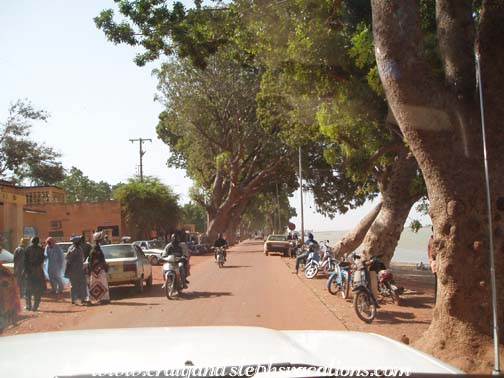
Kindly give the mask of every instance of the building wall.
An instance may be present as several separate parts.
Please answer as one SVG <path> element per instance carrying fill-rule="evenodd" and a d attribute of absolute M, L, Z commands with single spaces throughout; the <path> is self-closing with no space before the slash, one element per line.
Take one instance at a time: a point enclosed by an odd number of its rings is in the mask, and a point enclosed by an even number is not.
<path fill-rule="evenodd" d="M 113 241 L 120 241 L 122 234 L 122 226 L 120 202 L 111 200 L 110 201 L 92 202 L 60 203 L 50 203 L 39 205 L 32 205 L 31 208 L 40 211 L 44 211 L 47 215 L 46 217 L 28 216 L 25 222 L 25 227 L 36 227 L 41 238 L 51 236 L 59 241 L 67 241 L 72 234 L 85 235 L 87 240 L 90 240 L 93 232 L 100 230 L 104 230 L 109 235 L 109 239 Z"/>

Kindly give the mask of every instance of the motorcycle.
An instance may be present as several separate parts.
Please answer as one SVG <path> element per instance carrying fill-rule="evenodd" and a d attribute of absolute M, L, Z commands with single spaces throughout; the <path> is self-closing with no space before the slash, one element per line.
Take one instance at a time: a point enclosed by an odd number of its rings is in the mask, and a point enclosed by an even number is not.
<path fill-rule="evenodd" d="M 371 288 L 372 285 L 370 272 L 374 272 L 378 274 L 377 285 L 377 291 L 383 297 L 390 297 L 395 304 L 400 305 L 400 296 L 405 289 L 396 285 L 393 278 L 392 270 L 386 268 L 384 264 L 378 260 L 383 256 L 381 255 L 377 256 L 373 256 L 371 259 L 360 262 L 357 269 L 359 275 L 355 274 L 354 279 L 354 287 L 352 290 L 356 293 L 354 299 L 354 308 L 359 318 L 368 323 L 372 322 L 376 314 L 376 310 L 379 306 Z M 354 254 L 354 258 L 360 259 L 360 256 Z"/>
<path fill-rule="evenodd" d="M 180 296 L 184 288 L 185 276 L 185 267 L 186 257 L 177 257 L 173 255 L 169 255 L 167 258 L 161 259 L 164 261 L 163 268 L 164 285 L 163 286 L 167 299 L 172 299 L 176 294 Z"/>
<path fill-rule="evenodd" d="M 379 268 L 378 256 L 373 256 L 371 259 L 358 262 L 353 281 L 354 282 L 352 290 L 354 293 L 354 309 L 359 319 L 367 323 L 371 323 L 374 319 L 376 315 L 376 310 L 380 307 L 371 288 L 370 270 Z M 354 259 L 360 259 L 360 256 L 354 254 Z"/>
<path fill-rule="evenodd" d="M 326 275 L 332 273 L 335 269 L 338 261 L 333 257 L 332 250 L 330 246 L 323 242 L 317 250 L 313 249 L 308 256 L 307 261 L 304 267 L 304 274 L 307 279 L 312 279 L 317 275 L 319 271 L 323 271 Z M 323 254 L 321 259 L 319 251 Z"/>
<path fill-rule="evenodd" d="M 340 294 L 343 299 L 347 299 L 349 295 L 352 284 L 353 271 L 352 262 L 346 261 L 346 257 L 343 261 L 337 261 L 336 267 L 333 273 L 329 277 L 326 284 L 326 287 L 331 294 L 334 295 Z"/>
<path fill-rule="evenodd" d="M 223 268 L 225 260 L 224 253 L 224 248 L 221 247 L 217 247 L 216 250 L 215 262 L 218 264 L 219 268 Z"/>
<path fill-rule="evenodd" d="M 383 269 L 378 272 L 378 291 L 383 297 L 387 297 L 391 298 L 393 302 L 399 306 L 401 305 L 401 300 L 400 295 L 403 293 L 404 289 L 403 287 L 398 287 L 395 283 L 393 278 L 393 274 L 391 269 Z"/>

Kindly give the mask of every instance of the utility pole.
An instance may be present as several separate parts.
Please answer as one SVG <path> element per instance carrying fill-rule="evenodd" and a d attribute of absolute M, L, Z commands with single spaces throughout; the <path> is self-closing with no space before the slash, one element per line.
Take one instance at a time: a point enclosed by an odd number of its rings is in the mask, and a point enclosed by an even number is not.
<path fill-rule="evenodd" d="M 147 152 L 142 149 L 143 142 L 150 141 L 148 142 L 152 142 L 152 139 L 147 139 L 140 138 L 136 139 L 130 139 L 130 143 L 139 142 L 139 146 L 140 166 L 140 181 L 143 182 L 143 155 Z"/>
<path fill-rule="evenodd" d="M 301 149 L 301 145 L 299 148 L 299 174 L 300 186 L 300 190 L 301 220 L 301 237 L 304 244 L 304 219 L 303 200 L 303 189 L 302 184 L 303 186 L 302 171 L 302 162 Z"/>
<path fill-rule="evenodd" d="M 280 207 L 279 194 L 278 187 L 278 183 L 276 183 L 276 193 L 277 207 L 278 225 L 278 232 L 280 233 L 282 232 L 281 221 Z"/>

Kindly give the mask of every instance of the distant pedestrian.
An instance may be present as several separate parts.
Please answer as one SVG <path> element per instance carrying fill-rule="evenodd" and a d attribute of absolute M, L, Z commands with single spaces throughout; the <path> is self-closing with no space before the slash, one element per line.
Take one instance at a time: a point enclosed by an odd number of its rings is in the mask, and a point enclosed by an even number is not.
<path fill-rule="evenodd" d="M 66 258 L 65 277 L 70 279 L 71 289 L 71 300 L 72 304 L 77 304 L 76 301 L 80 300 L 82 305 L 90 303 L 87 297 L 87 286 L 84 268 L 83 252 L 80 246 L 81 241 L 81 237 L 74 234 L 71 238 L 72 245 L 67 252 Z"/>
<path fill-rule="evenodd" d="M 44 257 L 44 252 L 42 248 L 39 244 L 40 241 L 38 237 L 33 237 L 31 240 L 31 245 L 26 248 L 24 255 L 24 276 L 23 274 L 25 285 L 25 300 L 26 302 L 25 309 L 29 311 L 37 311 L 40 303 L 42 293 L 45 289 L 45 277 L 43 269 Z M 32 296 L 33 298 L 33 304 L 32 301 Z"/>
<path fill-rule="evenodd" d="M 46 238 L 46 246 L 44 254 L 47 260 L 48 264 L 48 274 L 51 287 L 51 293 L 54 294 L 58 293 L 62 293 L 64 289 L 63 272 L 65 257 L 63 252 L 59 246 L 57 245 L 52 237 Z"/>
<path fill-rule="evenodd" d="M 100 242 L 105 238 L 103 232 L 97 232 L 92 236 L 95 243 L 89 255 L 89 263 L 90 285 L 89 292 L 91 300 L 98 301 L 102 304 L 110 303 L 109 289 L 107 276 L 108 268 L 103 252 L 100 246 Z"/>
<path fill-rule="evenodd" d="M 434 293 L 434 301 L 436 304 L 437 298 L 437 263 L 436 259 L 437 255 L 437 251 L 435 250 L 433 233 L 431 235 L 428 242 L 428 256 L 431 267 L 431 269 L 434 275 L 435 280 Z M 432 226 L 431 231 L 433 232 L 433 228 Z"/>
<path fill-rule="evenodd" d="M 24 297 L 25 293 L 24 287 L 25 288 L 23 275 L 24 271 L 24 258 L 25 250 L 28 246 L 29 242 L 29 238 L 21 238 L 18 246 L 14 252 L 14 273 L 17 284 L 19 289 L 19 293 L 21 297 Z"/>

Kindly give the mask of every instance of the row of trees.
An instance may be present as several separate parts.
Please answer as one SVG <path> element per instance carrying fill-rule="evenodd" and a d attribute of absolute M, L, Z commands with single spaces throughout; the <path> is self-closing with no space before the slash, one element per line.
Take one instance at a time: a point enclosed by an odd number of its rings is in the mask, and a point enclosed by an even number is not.
<path fill-rule="evenodd" d="M 432 324 L 418 346 L 439 356 L 454 348 L 469 357 L 491 334 L 491 317 L 487 228 L 480 127 L 474 49 L 480 56 L 484 81 L 489 164 L 495 242 L 497 271 L 504 269 L 503 198 L 502 152 L 504 129 L 499 124 L 503 107 L 502 53 L 504 7 L 501 1 L 414 0 L 366 1 L 291 0 L 275 2 L 235 0 L 216 7 L 204 7 L 199 0 L 191 10 L 176 1 L 172 7 L 162 0 L 119 1 L 118 8 L 124 19 L 117 24 L 112 10 L 105 10 L 94 20 L 112 42 L 142 46 L 144 50 L 135 58 L 138 65 L 164 57 L 167 61 L 159 68 L 159 98 L 166 106 L 157 127 L 158 135 L 174 153 L 168 164 L 184 168 L 195 181 L 192 197 L 206 209 L 210 234 L 227 230 L 238 221 L 253 217 L 259 200 L 271 192 L 271 184 L 278 183 L 286 196 L 295 189 L 294 155 L 298 146 L 303 146 L 308 182 L 320 211 L 330 216 L 347 211 L 380 194 L 382 201 L 338 246 L 342 251 L 363 242 L 365 254 L 385 253 L 390 260 L 411 207 L 419 199 L 428 196 L 438 258 L 439 290 Z M 499 301 L 504 300 L 503 282 L 499 282 Z"/>
<path fill-rule="evenodd" d="M 111 185 L 105 181 L 95 182 L 74 166 L 66 172 L 59 160 L 60 155 L 50 147 L 33 141 L 31 137 L 32 128 L 38 124 L 47 121 L 48 113 L 44 111 L 35 109 L 28 100 L 19 100 L 10 106 L 6 121 L 0 124 L 0 178 L 22 184 L 27 183 L 38 185 L 55 185 L 65 189 L 67 202 L 87 202 L 104 201 L 114 199 L 121 201 L 124 218 L 131 230 L 136 230 L 135 238 L 148 238 L 149 230 L 156 230 L 162 234 L 170 233 L 180 224 L 195 223 L 198 231 L 204 231 L 205 221 L 201 207 L 194 203 L 185 204 L 182 208 L 179 203 L 179 198 L 170 188 L 154 178 L 148 178 L 142 182 L 137 179 L 131 179 L 126 183 Z"/>

